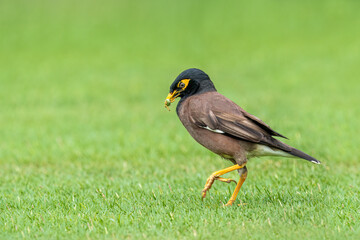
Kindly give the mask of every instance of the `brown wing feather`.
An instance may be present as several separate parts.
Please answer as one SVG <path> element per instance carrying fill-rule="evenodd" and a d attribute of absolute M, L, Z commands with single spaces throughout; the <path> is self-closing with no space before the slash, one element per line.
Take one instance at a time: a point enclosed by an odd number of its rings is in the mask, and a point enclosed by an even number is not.
<path fill-rule="evenodd" d="M 264 138 L 264 131 L 249 121 L 241 114 L 236 114 L 214 112 L 210 111 L 216 118 L 218 123 L 216 129 L 223 131 L 228 134 L 251 142 L 257 143 L 261 142 Z"/>
<path fill-rule="evenodd" d="M 198 106 L 202 101 L 195 101 L 190 107 L 190 111 L 192 111 L 191 117 L 191 121 L 200 127 L 208 127 L 213 130 L 220 130 L 226 133 L 227 135 L 247 141 L 262 144 L 282 149 L 286 148 L 284 144 L 272 137 L 273 136 L 278 136 L 285 137 L 273 130 L 266 124 L 258 118 L 248 113 L 236 104 L 222 95 L 216 92 L 211 94 L 211 98 L 207 98 L 206 102 L 202 102 L 202 106 Z"/>
<path fill-rule="evenodd" d="M 287 137 L 275 131 L 268 125 L 260 119 L 257 117 L 249 113 L 248 113 L 242 109 L 241 109 L 243 114 L 249 119 L 251 120 L 260 127 L 269 133 L 270 135 L 275 136 L 281 137 L 287 139 L 288 139 Z"/>
<path fill-rule="evenodd" d="M 241 139 L 247 141 L 266 145 L 284 150 L 289 152 L 290 148 L 287 145 L 273 138 L 271 134 L 260 126 L 244 116 L 240 114 L 235 114 L 237 115 L 226 113 L 215 113 L 211 111 L 210 115 L 214 115 L 217 120 L 217 125 L 211 126 L 216 129 L 220 130 L 230 135 Z"/>

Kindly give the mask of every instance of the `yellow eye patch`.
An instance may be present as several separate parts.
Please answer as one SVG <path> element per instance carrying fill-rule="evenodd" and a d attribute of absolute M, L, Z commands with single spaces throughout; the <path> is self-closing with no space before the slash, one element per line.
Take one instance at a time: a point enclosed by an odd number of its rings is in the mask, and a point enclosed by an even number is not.
<path fill-rule="evenodd" d="M 187 85 L 188 86 L 190 79 L 184 79 L 180 81 L 177 85 L 178 88 L 182 88 L 183 90 L 186 89 Z"/>

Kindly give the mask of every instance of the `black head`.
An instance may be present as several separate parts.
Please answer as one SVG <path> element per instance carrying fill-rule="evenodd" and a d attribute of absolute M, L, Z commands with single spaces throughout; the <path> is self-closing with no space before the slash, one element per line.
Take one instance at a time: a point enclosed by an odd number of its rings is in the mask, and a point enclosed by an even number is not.
<path fill-rule="evenodd" d="M 216 91 L 215 87 L 207 74 L 201 70 L 196 68 L 192 68 L 184 71 L 180 74 L 170 86 L 170 90 L 165 102 L 165 106 L 167 107 L 173 102 L 174 102 L 177 97 L 184 98 L 192 95 L 210 91 Z"/>

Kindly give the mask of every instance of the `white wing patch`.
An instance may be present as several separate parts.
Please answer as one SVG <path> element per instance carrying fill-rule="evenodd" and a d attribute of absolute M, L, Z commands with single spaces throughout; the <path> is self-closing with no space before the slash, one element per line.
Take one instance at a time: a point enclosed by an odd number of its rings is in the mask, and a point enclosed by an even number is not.
<path fill-rule="evenodd" d="M 224 134 L 224 132 L 220 130 L 216 129 L 212 129 L 207 126 L 203 127 L 201 128 L 203 128 L 213 132 L 218 133 Z"/>

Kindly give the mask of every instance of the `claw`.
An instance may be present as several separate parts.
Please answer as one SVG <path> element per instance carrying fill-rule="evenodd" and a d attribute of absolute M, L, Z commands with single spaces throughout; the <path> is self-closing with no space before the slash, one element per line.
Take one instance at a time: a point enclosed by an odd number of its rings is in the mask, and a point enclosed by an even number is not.
<path fill-rule="evenodd" d="M 208 178 L 203 190 L 202 191 L 202 199 L 206 197 L 206 193 L 212 186 L 215 180 L 218 180 L 222 182 L 229 183 L 234 182 L 236 184 L 238 183 L 234 180 L 229 178 L 224 178 L 214 175 L 212 175 Z"/>
<path fill-rule="evenodd" d="M 234 180 L 229 178 L 216 177 L 216 180 L 218 180 L 222 182 L 229 183 L 234 182 L 236 184 L 238 183 Z"/>
<path fill-rule="evenodd" d="M 229 200 L 227 204 L 224 205 L 226 206 L 232 206 L 232 205 L 234 201 Z"/>
<path fill-rule="evenodd" d="M 213 175 L 212 175 L 208 178 L 203 190 L 202 191 L 202 198 L 205 198 L 206 197 L 206 193 L 212 186 L 212 185 L 214 182 L 217 176 Z"/>
<path fill-rule="evenodd" d="M 233 205 L 231 204 L 235 203 L 231 201 L 230 203 L 230 200 L 227 204 L 223 205 L 224 207 L 231 206 Z M 242 207 L 246 206 L 248 204 L 246 203 L 239 203 L 241 204 L 237 204 L 237 206 Z"/>

